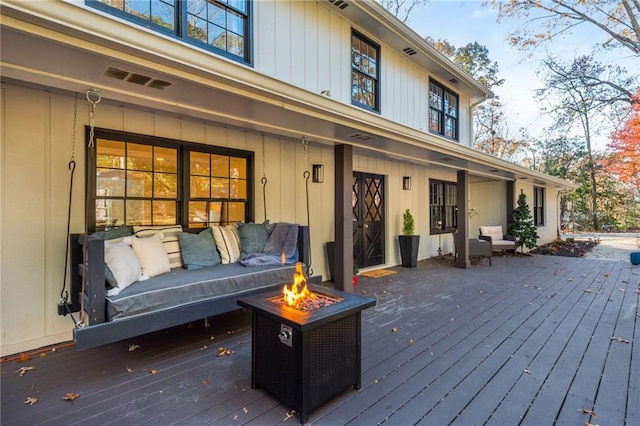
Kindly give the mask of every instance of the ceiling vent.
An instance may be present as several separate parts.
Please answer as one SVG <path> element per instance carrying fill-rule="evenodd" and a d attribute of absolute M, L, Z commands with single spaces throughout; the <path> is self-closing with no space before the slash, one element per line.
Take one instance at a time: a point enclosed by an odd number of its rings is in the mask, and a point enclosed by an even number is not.
<path fill-rule="evenodd" d="M 160 90 L 164 90 L 172 85 L 173 83 L 153 78 L 142 74 L 134 73 L 114 67 L 110 67 L 105 71 L 104 75 L 119 80 L 125 81 L 144 86 Z"/>
<path fill-rule="evenodd" d="M 449 82 L 455 85 L 459 84 L 461 82 L 456 78 L 452 78 L 448 80 L 450 81 Z"/>
<path fill-rule="evenodd" d="M 414 49 L 410 47 L 407 47 L 403 49 L 404 50 L 402 51 L 411 56 L 416 54 L 417 53 Z"/>
<path fill-rule="evenodd" d="M 343 0 L 329 0 L 329 2 L 340 9 L 344 9 L 350 5 L 345 1 Z"/>
<path fill-rule="evenodd" d="M 353 134 L 348 136 L 348 137 L 361 140 L 364 141 L 370 141 L 376 139 L 374 136 L 369 135 L 362 133 L 355 133 Z"/>

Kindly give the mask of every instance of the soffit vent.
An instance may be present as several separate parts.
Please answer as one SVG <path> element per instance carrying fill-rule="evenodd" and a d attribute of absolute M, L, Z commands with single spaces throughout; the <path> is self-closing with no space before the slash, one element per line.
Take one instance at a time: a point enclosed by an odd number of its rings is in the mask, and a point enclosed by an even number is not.
<path fill-rule="evenodd" d="M 440 159 L 443 161 L 448 162 L 453 161 L 453 158 L 449 157 L 441 157 Z"/>
<path fill-rule="evenodd" d="M 348 137 L 361 140 L 364 141 L 368 141 L 376 139 L 374 136 L 369 135 L 362 133 L 355 133 L 353 134 L 348 136 Z"/>
<path fill-rule="evenodd" d="M 450 81 L 449 82 L 455 85 L 459 84 L 461 82 L 456 78 L 452 78 L 448 80 Z"/>
<path fill-rule="evenodd" d="M 343 0 L 329 0 L 329 2 L 340 9 L 344 9 L 350 5 L 345 1 Z"/>
<path fill-rule="evenodd" d="M 164 90 L 172 85 L 173 83 L 158 79 L 153 78 L 145 75 L 134 73 L 114 67 L 110 67 L 105 71 L 104 75 L 116 79 L 129 82 L 147 87 L 154 88 L 160 90 Z"/>
<path fill-rule="evenodd" d="M 416 54 L 417 53 L 414 49 L 410 47 L 407 47 L 403 49 L 404 50 L 402 51 L 411 56 Z"/>

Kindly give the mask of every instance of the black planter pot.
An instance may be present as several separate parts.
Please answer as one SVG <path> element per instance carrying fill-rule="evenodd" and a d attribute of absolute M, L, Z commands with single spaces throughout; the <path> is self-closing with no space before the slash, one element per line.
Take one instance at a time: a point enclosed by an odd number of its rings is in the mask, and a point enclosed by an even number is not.
<path fill-rule="evenodd" d="M 403 267 L 409 267 L 413 268 L 417 266 L 417 259 L 419 244 L 420 235 L 399 235 L 399 241 L 402 264 Z"/>

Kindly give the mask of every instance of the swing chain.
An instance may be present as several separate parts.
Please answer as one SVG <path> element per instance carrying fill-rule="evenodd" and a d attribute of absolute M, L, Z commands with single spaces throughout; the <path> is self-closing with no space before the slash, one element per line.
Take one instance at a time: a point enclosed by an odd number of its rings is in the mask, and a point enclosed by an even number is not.
<path fill-rule="evenodd" d="M 74 101 L 73 118 L 72 141 L 71 157 L 68 166 L 70 173 L 69 202 L 68 203 L 67 232 L 66 236 L 65 257 L 64 265 L 63 284 L 60 294 L 60 299 L 59 303 L 68 309 L 67 304 L 69 297 L 69 293 L 66 288 L 67 278 L 67 267 L 69 252 L 69 235 L 70 229 L 73 186 L 73 182 L 76 165 L 75 159 L 76 137 L 77 117 L 78 93 L 75 91 Z"/>
<path fill-rule="evenodd" d="M 88 146 L 90 149 L 94 149 L 94 144 L 95 132 L 94 134 L 95 126 L 95 112 L 97 104 L 101 102 L 101 97 L 100 92 L 96 89 L 91 89 L 86 92 L 86 97 L 87 101 L 91 104 L 90 113 L 90 132 Z"/>
<path fill-rule="evenodd" d="M 261 133 L 262 139 L 262 163 L 263 175 L 261 179 L 263 193 L 264 215 L 264 220 L 268 219 L 267 213 L 266 198 L 266 187 L 267 183 L 266 170 L 266 156 L 265 143 L 264 132 Z"/>
<path fill-rule="evenodd" d="M 304 151 L 305 161 L 305 169 L 303 173 L 303 176 L 305 180 L 306 207 L 307 219 L 307 226 L 310 227 L 310 218 L 309 195 L 309 182 L 310 174 L 309 169 L 308 146 L 308 140 L 306 136 L 302 136 L 302 142 Z M 312 263 L 310 235 L 309 237 L 309 247 L 308 253 L 309 263 L 307 266 L 309 276 L 313 275 Z"/>

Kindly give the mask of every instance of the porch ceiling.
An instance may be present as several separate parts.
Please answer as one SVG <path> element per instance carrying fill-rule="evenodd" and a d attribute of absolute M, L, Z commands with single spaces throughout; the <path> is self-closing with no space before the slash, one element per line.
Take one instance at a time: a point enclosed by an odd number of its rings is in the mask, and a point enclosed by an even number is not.
<path fill-rule="evenodd" d="M 562 189 L 571 188 L 571 184 L 492 157 L 436 136 L 403 126 L 357 108 L 283 83 L 233 63 L 228 65 L 241 73 L 251 72 L 258 81 L 252 85 L 240 78 L 195 68 L 144 52 L 137 52 L 126 46 L 101 40 L 101 45 L 71 31 L 48 28 L 18 19 L 8 19 L 4 12 L 1 33 L 1 77 L 3 82 L 37 87 L 70 94 L 74 92 L 84 93 L 93 87 L 101 92 L 102 102 L 162 113 L 171 113 L 297 139 L 306 135 L 310 142 L 329 145 L 350 144 L 358 152 L 383 158 L 457 170 L 464 169 L 470 172 L 471 180 L 523 180 Z M 110 67 L 169 83 L 169 87 L 161 90 L 114 78 L 105 74 Z"/>

